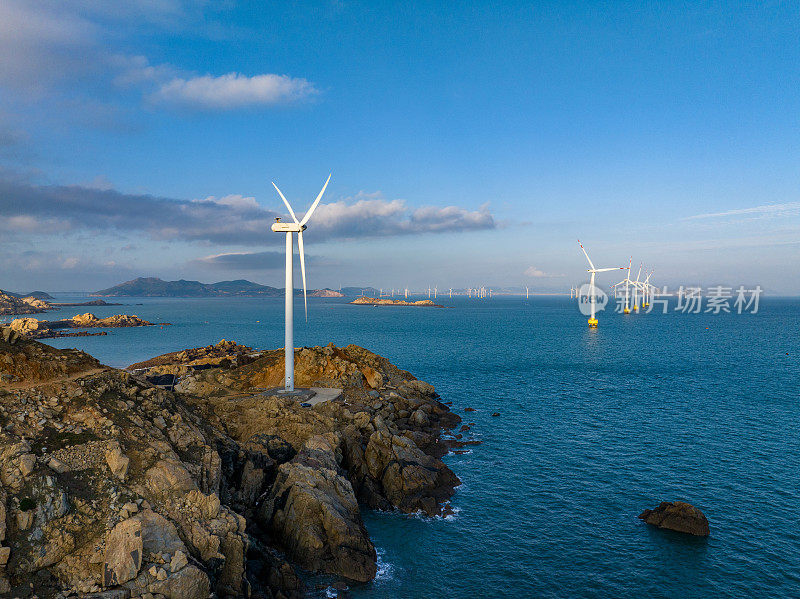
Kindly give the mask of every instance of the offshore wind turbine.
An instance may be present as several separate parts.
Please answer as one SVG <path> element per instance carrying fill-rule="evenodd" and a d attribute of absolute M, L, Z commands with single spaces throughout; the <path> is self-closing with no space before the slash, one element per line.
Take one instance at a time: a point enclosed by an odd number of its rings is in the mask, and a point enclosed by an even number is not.
<path fill-rule="evenodd" d="M 632 256 L 629 260 L 629 266 L 627 269 L 627 273 L 626 278 L 613 286 L 614 290 L 614 295 L 616 299 L 617 295 L 617 287 L 623 284 L 625 285 L 625 305 L 623 311 L 624 314 L 630 314 L 629 303 L 629 286 L 635 284 L 630 278 L 630 274 L 632 262 Z"/>
<path fill-rule="evenodd" d="M 578 242 L 590 266 L 587 272 L 591 273 L 590 281 L 589 300 L 591 311 L 590 317 L 588 320 L 588 325 L 593 328 L 597 327 L 598 322 L 595 316 L 595 311 L 596 299 L 594 291 L 595 287 L 595 275 L 600 272 L 612 271 L 615 270 L 620 269 L 624 270 L 624 267 L 616 267 L 599 269 L 595 268 L 585 249 L 578 239 Z"/>
<path fill-rule="evenodd" d="M 294 287 L 293 276 L 293 234 L 297 233 L 300 262 L 302 278 L 304 303 L 306 320 L 308 320 L 307 303 L 307 293 L 303 235 L 303 231 L 307 229 L 306 225 L 320 201 L 332 176 L 330 174 L 323 187 L 302 220 L 298 220 L 289 202 L 274 182 L 272 183 L 289 211 L 294 223 L 286 223 L 280 222 L 280 218 L 276 218 L 276 222 L 271 227 L 272 231 L 286 234 L 285 313 L 285 376 L 283 393 L 294 393 L 294 361 L 293 316 Z"/>
<path fill-rule="evenodd" d="M 637 273 L 637 278 L 633 283 L 634 287 L 633 302 L 633 310 L 638 313 L 639 310 L 639 302 L 638 293 L 641 288 L 641 284 L 639 280 L 641 275 L 642 265 L 640 262 L 640 267 Z"/>
<path fill-rule="evenodd" d="M 643 283 L 643 306 L 648 308 L 650 299 L 652 296 L 652 287 L 649 282 L 650 278 L 655 270 L 651 270 L 645 279 Z"/>

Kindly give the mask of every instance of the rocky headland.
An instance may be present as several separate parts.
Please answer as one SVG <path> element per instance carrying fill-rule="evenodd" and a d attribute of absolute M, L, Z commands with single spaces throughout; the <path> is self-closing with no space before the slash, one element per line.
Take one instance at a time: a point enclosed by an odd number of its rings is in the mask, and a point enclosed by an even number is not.
<path fill-rule="evenodd" d="M 113 328 L 135 327 L 146 326 L 156 326 L 156 324 L 144 320 L 134 315 L 116 315 L 103 318 L 99 318 L 89 312 L 81 315 L 77 315 L 71 318 L 53 321 L 39 320 L 35 318 L 22 318 L 13 320 L 10 324 L 11 329 L 28 338 L 37 339 L 73 336 L 102 335 L 106 333 L 88 333 L 84 332 L 74 333 L 65 333 L 62 329 Z M 157 323 L 164 327 L 170 323 Z"/>
<path fill-rule="evenodd" d="M 444 516 L 459 479 L 440 459 L 448 449 L 440 434 L 460 422 L 429 386 L 375 354 L 357 346 L 304 348 L 296 351 L 296 385 L 341 388 L 340 398 L 308 407 L 271 391 L 283 377 L 283 351 L 255 352 L 231 342 L 160 356 L 134 374 L 106 367 L 82 351 L 53 349 L 4 328 L 0 337 L 0 594 L 44 597 L 80 597 L 102 592 L 107 599 L 146 596 L 191 599 L 214 597 L 301 597 L 305 572 L 324 573 L 351 583 L 370 581 L 376 574 L 376 553 L 361 518 L 361 507 Z M 147 383 L 149 368 L 182 373 L 174 393 Z"/>
<path fill-rule="evenodd" d="M 401 306 L 426 307 L 445 308 L 445 306 L 436 304 L 431 300 L 428 299 L 415 301 L 411 302 L 403 300 L 398 300 L 386 298 L 376 298 L 363 296 L 355 299 L 349 304 L 364 305 L 387 306 Z"/>
<path fill-rule="evenodd" d="M 45 312 L 52 307 L 45 301 L 36 297 L 31 296 L 25 297 L 19 297 L 13 294 L 0 290 L 0 316 L 7 315 L 15 315 L 36 314 Z"/>
<path fill-rule="evenodd" d="M 5 315 L 22 315 L 43 313 L 48 311 L 66 307 L 97 306 L 116 306 L 122 304 L 116 304 L 108 303 L 103 300 L 96 300 L 79 303 L 62 303 L 52 302 L 53 297 L 43 292 L 34 292 L 28 296 L 7 292 L 0 290 L 0 316 Z"/>

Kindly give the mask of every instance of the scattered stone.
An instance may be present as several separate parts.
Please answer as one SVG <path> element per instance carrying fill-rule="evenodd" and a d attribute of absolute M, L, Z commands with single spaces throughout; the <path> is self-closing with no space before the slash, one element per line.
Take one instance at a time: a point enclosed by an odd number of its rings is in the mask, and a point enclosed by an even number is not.
<path fill-rule="evenodd" d="M 32 525 L 34 520 L 34 511 L 21 511 L 16 513 L 17 521 L 17 527 L 20 531 L 24 531 L 29 529 Z"/>
<path fill-rule="evenodd" d="M 466 407 L 464 411 L 468 413 L 470 412 L 474 412 L 476 411 L 475 409 L 471 407 Z"/>
<path fill-rule="evenodd" d="M 62 474 L 68 472 L 69 470 L 68 466 L 63 462 L 55 458 L 51 458 L 48 462 L 48 467 L 57 473 Z"/>
<path fill-rule="evenodd" d="M 499 412 L 495 412 L 490 416 L 495 417 L 501 416 Z"/>
<path fill-rule="evenodd" d="M 124 455 L 119 444 L 115 442 L 106 454 L 105 458 L 108 465 L 111 470 L 113 475 L 119 479 L 124 480 L 127 474 L 129 462 L 129 458 Z"/>
<path fill-rule="evenodd" d="M 19 457 L 19 468 L 22 475 L 24 477 L 28 476 L 34 470 L 36 463 L 36 456 L 33 454 L 25 454 Z"/>
<path fill-rule="evenodd" d="M 184 567 L 188 565 L 188 560 L 186 554 L 182 551 L 178 550 L 172 557 L 170 563 L 170 570 L 174 573 L 180 570 Z"/>
<path fill-rule="evenodd" d="M 103 570 L 103 585 L 107 587 L 122 584 L 131 580 L 136 577 L 142 564 L 143 554 L 142 525 L 138 520 L 128 519 L 116 525 L 107 536 L 105 547 Z"/>

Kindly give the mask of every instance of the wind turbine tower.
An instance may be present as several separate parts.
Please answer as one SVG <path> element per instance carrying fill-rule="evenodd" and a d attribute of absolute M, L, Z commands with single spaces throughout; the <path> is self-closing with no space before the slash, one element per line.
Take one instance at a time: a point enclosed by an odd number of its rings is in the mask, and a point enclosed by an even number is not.
<path fill-rule="evenodd" d="M 598 324 L 596 317 L 596 309 L 595 278 L 597 273 L 620 269 L 624 270 L 624 267 L 616 267 L 599 269 L 595 268 L 586 251 L 578 239 L 578 242 L 590 266 L 587 272 L 591 273 L 590 282 L 589 297 L 590 309 L 591 307 L 590 317 L 588 320 L 588 325 L 593 328 L 596 328 Z"/>
<path fill-rule="evenodd" d="M 303 236 L 306 225 L 320 201 L 330 180 L 330 174 L 322 189 L 302 220 L 298 220 L 290 204 L 274 182 L 273 185 L 279 194 L 290 213 L 294 223 L 282 223 L 278 217 L 271 228 L 273 232 L 285 233 L 286 237 L 285 310 L 285 376 L 283 393 L 294 393 L 294 359 L 293 316 L 294 287 L 293 276 L 293 235 L 297 233 L 303 290 L 306 321 L 308 317 L 307 308 L 307 294 Z"/>

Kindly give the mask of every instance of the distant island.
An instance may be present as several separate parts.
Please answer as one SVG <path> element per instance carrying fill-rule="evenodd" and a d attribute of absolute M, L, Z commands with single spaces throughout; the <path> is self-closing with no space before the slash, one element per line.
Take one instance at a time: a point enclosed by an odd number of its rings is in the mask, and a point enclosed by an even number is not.
<path fill-rule="evenodd" d="M 102 290 L 89 294 L 96 297 L 282 297 L 285 289 L 262 285 L 246 280 L 223 281 L 215 283 L 205 283 L 187 280 L 167 281 L 153 277 L 142 277 Z M 344 297 L 341 293 L 328 289 L 310 290 L 308 294 L 311 297 Z M 295 289 L 295 294 L 302 294 L 302 290 Z"/>
<path fill-rule="evenodd" d="M 4 293 L 15 297 L 20 298 L 30 297 L 41 300 L 50 300 L 55 299 L 51 295 L 45 292 L 41 291 L 33 291 L 29 293 L 17 293 L 6 291 Z"/>
<path fill-rule="evenodd" d="M 0 315 L 18 315 L 37 314 L 66 307 L 97 306 L 116 306 L 122 304 L 114 304 L 108 303 L 103 300 L 97 300 L 81 303 L 56 303 L 48 301 L 39 296 L 53 297 L 43 292 L 33 292 L 33 294 L 24 297 L 18 294 L 0 290 Z"/>
<path fill-rule="evenodd" d="M 388 299 L 384 298 L 364 297 L 358 297 L 349 304 L 361 305 L 392 306 L 430 307 L 441 308 L 445 308 L 445 306 L 436 304 L 431 300 L 427 299 L 410 302 L 409 301 Z"/>

